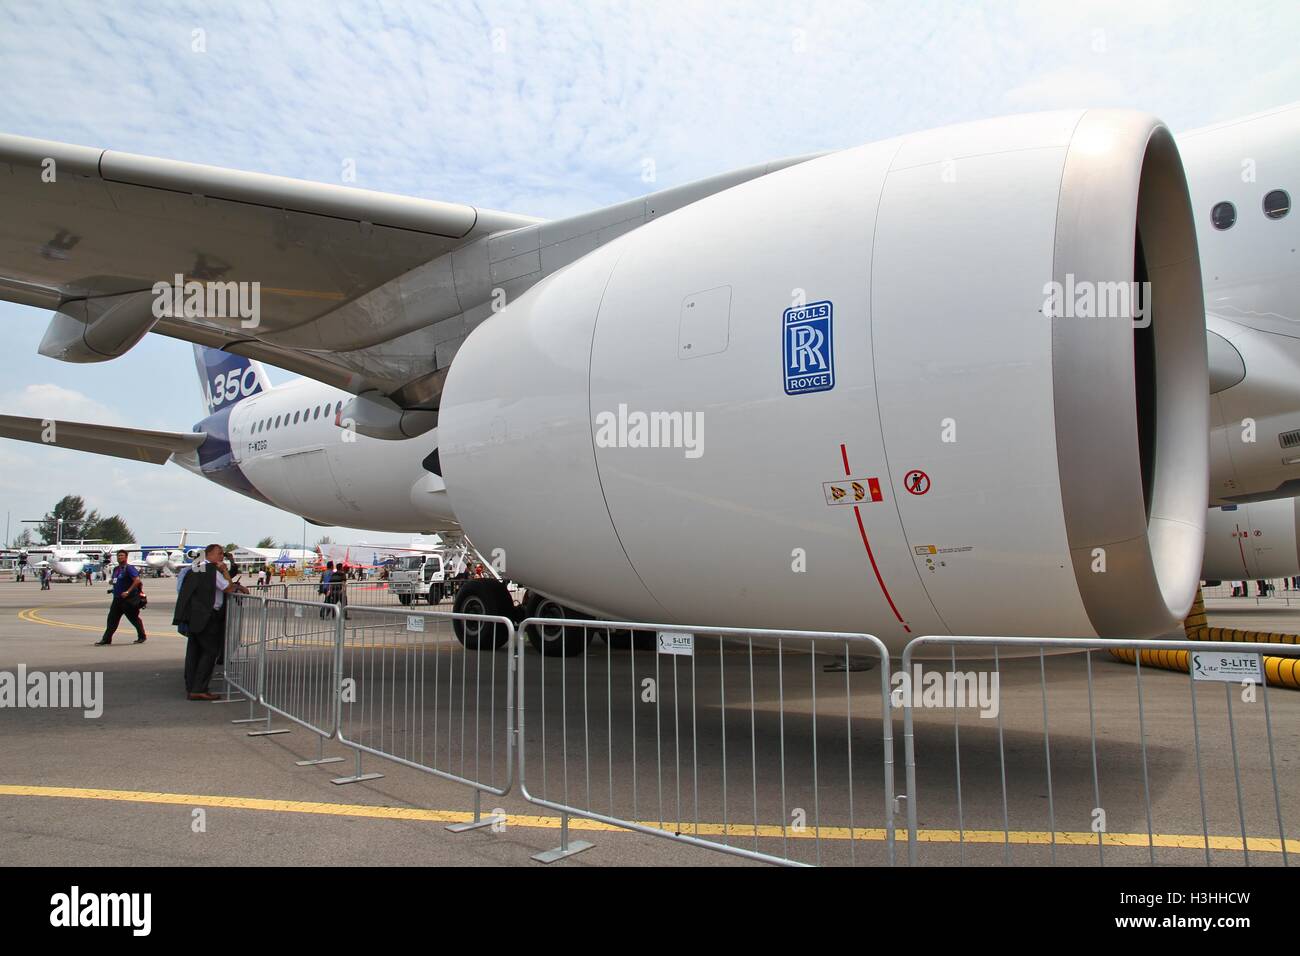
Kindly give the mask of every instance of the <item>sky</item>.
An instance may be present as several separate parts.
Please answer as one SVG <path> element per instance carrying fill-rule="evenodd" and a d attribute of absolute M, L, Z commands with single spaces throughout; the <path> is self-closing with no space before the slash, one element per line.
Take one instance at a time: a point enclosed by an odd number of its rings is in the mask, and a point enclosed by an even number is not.
<path fill-rule="evenodd" d="M 1118 106 L 1147 110 L 1182 131 L 1300 99 L 1300 3 L 1085 0 L 978 3 L 965 0 L 852 3 L 670 2 L 290 2 L 154 3 L 3 0 L 0 4 L 0 132 L 335 183 L 354 170 L 356 186 L 553 218 L 571 215 L 748 164 L 796 154 L 846 147 L 955 122 L 1044 109 Z M 0 440 L 0 502 L 11 538 L 65 494 L 79 494 L 103 514 L 119 513 L 146 542 L 182 528 L 202 529 L 221 541 L 303 540 L 300 518 L 231 493 L 180 470 Z M 0 412 L 186 431 L 202 416 L 201 394 L 189 345 L 151 334 L 123 358 L 97 365 L 68 365 L 35 353 L 50 314 L 0 301 Z M 395 536 L 306 526 L 308 545 L 325 533 L 340 542 L 393 540 Z M 272 368 L 273 383 L 290 377 Z"/>

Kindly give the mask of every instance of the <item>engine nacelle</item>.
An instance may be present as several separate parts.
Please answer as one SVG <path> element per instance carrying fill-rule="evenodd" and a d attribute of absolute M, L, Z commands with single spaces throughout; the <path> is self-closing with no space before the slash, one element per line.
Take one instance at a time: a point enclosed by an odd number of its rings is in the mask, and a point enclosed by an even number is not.
<path fill-rule="evenodd" d="M 1300 501 L 1292 498 L 1265 501 L 1213 509 L 1209 512 L 1203 576 L 1206 580 L 1254 580 L 1296 576 L 1300 573 Z"/>
<path fill-rule="evenodd" d="M 1170 132 L 1149 116 L 1119 110 L 1015 117 L 951 127 L 839 152 L 734 187 L 643 225 L 543 281 L 475 329 L 454 359 L 441 400 L 440 454 L 451 506 L 482 554 L 503 549 L 507 576 L 588 613 L 629 620 L 872 632 L 894 648 L 918 633 L 1155 636 L 1176 627 L 1192 601 L 1200 573 L 1207 502 L 1208 395 L 1202 294 L 1194 230 L 1181 165 Z M 1145 281 L 1149 322 L 1080 314 L 1078 289 Z"/>

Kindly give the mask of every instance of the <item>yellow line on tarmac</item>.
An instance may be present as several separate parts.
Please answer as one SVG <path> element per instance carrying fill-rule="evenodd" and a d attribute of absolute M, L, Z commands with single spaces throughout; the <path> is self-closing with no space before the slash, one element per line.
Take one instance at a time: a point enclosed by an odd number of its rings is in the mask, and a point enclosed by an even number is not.
<path fill-rule="evenodd" d="M 375 805 L 295 801 L 247 797 L 21 785 L 0 785 L 0 796 L 47 797 L 165 805 L 202 806 L 234 809 L 448 823 L 471 821 L 470 812 Z M 882 828 L 825 827 L 783 831 L 780 826 L 682 822 L 676 828 L 672 822 L 644 821 L 642 825 L 690 835 L 806 839 L 885 841 L 887 832 Z M 1000 844 L 1005 839 L 1002 831 L 976 830 L 919 830 L 918 843 L 959 843 Z M 1206 846 L 1204 836 L 1196 834 L 1154 834 L 1150 840 L 1156 847 L 1201 850 Z M 529 828 L 559 829 L 560 817 L 509 814 L 507 824 Z M 1143 848 L 1149 844 L 1146 833 L 1111 833 L 1103 836 L 1104 845 Z M 1012 831 L 1008 840 L 1015 845 L 1049 845 L 1053 834 L 1044 831 Z M 1057 845 L 1096 846 L 1097 835 L 1091 832 L 1056 832 Z M 1246 846 L 1253 852 L 1281 852 L 1281 842 L 1278 838 L 1249 837 Z M 590 831 L 617 831 L 623 829 L 595 820 L 570 817 L 569 828 Z M 1210 849 L 1240 851 L 1241 837 L 1210 836 Z M 1287 852 L 1300 852 L 1300 840 L 1287 838 Z M 895 831 L 898 842 L 906 842 L 906 829 Z"/>
<path fill-rule="evenodd" d="M 103 625 L 85 625 L 59 621 L 44 617 L 40 612 L 53 609 L 48 606 L 43 606 L 24 609 L 18 613 L 18 619 L 25 622 L 34 624 L 101 633 L 105 630 Z M 81 602 L 77 604 L 56 606 L 59 607 L 87 606 L 101 603 L 97 602 Z M 161 636 L 181 637 L 180 633 L 163 631 Z M 106 609 L 108 605 L 102 605 Z"/>
<path fill-rule="evenodd" d="M 104 627 L 61 622 L 43 617 L 39 612 L 50 609 L 46 607 L 35 607 L 22 610 L 18 615 L 19 619 L 28 623 L 88 631 L 97 631 L 102 633 Z"/>

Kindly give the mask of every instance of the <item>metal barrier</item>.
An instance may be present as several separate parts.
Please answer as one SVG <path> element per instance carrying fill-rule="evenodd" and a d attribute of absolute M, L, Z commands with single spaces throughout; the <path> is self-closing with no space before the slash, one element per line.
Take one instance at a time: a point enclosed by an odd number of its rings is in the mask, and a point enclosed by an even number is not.
<path fill-rule="evenodd" d="M 277 714 L 319 735 L 317 758 L 298 761 L 301 766 L 339 762 L 344 758 L 323 756 L 323 742 L 336 736 L 339 722 L 339 689 L 338 656 L 340 615 L 337 606 L 268 597 L 264 603 L 265 624 L 259 702 L 268 711 L 268 733 L 274 733 L 270 727 L 270 714 Z"/>
<path fill-rule="evenodd" d="M 903 710 L 909 864 L 918 864 L 923 847 L 929 862 L 1012 863 L 1014 845 L 1019 863 L 1091 863 L 1156 863 L 1158 853 L 1200 852 L 1207 865 L 1227 859 L 1287 866 L 1300 841 L 1286 836 L 1286 809 L 1278 780 L 1279 757 L 1291 763 L 1295 754 L 1276 754 L 1274 710 L 1281 708 L 1284 728 L 1300 717 L 1300 700 L 1286 692 L 1270 704 L 1270 691 L 1258 672 L 1260 654 L 1294 653 L 1292 645 L 1195 641 L 926 636 L 913 639 L 904 650 L 896 695 Z M 1187 651 L 1191 659 L 1187 677 L 1142 666 L 1149 653 Z M 1110 671 L 1100 683 L 1093 671 L 1121 664 L 1093 651 L 1133 651 L 1137 671 Z M 1182 718 L 1171 721 L 1164 706 L 1155 721 L 1148 719 L 1153 703 L 1187 704 Z M 936 646 L 948 649 L 937 669 L 917 653 Z M 927 761 L 917 759 L 921 749 L 944 754 Z M 1206 723 L 1224 728 L 1217 736 L 1204 733 Z M 1185 756 L 1188 743 L 1194 755 L 1194 776 Z M 984 666 L 960 672 L 958 664 Z M 1222 682 L 1222 698 L 1211 682 Z"/>
<path fill-rule="evenodd" d="M 1244 606 L 1246 598 L 1252 599 L 1256 606 L 1269 605 L 1290 606 L 1293 599 L 1300 601 L 1300 592 L 1293 588 L 1291 578 L 1266 579 L 1272 593 L 1265 596 L 1258 593 L 1257 580 L 1253 579 L 1243 582 L 1246 586 L 1246 594 L 1234 594 L 1234 589 L 1241 587 L 1242 581 L 1225 581 L 1213 586 L 1203 586 L 1201 590 L 1205 598 L 1223 599 L 1240 601 Z M 1218 610 L 1229 610 L 1229 608 L 1218 608 Z"/>
<path fill-rule="evenodd" d="M 266 613 L 263 599 L 246 595 L 234 594 L 226 597 L 226 617 L 223 658 L 223 674 L 228 690 L 233 689 L 252 701 L 260 697 L 259 675 L 260 657 Z"/>
<path fill-rule="evenodd" d="M 515 629 L 510 618 L 423 610 L 348 606 L 342 609 L 338 672 L 340 684 L 339 741 L 348 747 L 475 789 L 475 821 L 448 827 L 453 830 L 471 829 L 497 822 L 481 815 L 481 794 L 506 795 L 514 782 L 514 681 Z M 467 629 L 470 646 L 482 641 L 483 651 L 466 654 L 455 632 Z M 490 652 L 503 646 L 505 654 Z"/>
<path fill-rule="evenodd" d="M 529 802 L 561 813 L 561 847 L 533 857 L 548 863 L 590 847 L 590 842 L 568 840 L 571 816 L 762 861 L 791 865 L 894 860 L 893 742 L 889 708 L 889 655 L 883 644 L 871 635 L 659 625 L 640 623 L 529 618 L 518 629 L 543 654 L 520 653 L 518 726 L 521 795 Z M 864 804 L 883 809 L 876 826 L 866 826 Z"/>
<path fill-rule="evenodd" d="M 427 592 L 421 591 L 412 602 L 409 596 L 391 591 L 387 579 L 377 578 L 350 579 L 333 585 L 332 601 L 327 602 L 319 578 L 283 582 L 274 581 L 260 587 L 255 583 L 248 585 L 251 594 L 269 597 L 277 597 L 311 603 L 325 603 L 354 604 L 372 607 L 428 606 Z M 459 581 L 450 581 L 443 584 L 441 600 L 433 606 L 451 610 L 451 601 Z"/>

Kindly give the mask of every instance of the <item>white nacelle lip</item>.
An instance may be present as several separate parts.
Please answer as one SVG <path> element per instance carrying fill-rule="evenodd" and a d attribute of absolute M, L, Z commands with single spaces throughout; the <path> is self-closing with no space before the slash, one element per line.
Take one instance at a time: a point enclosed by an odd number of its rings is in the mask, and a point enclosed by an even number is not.
<path fill-rule="evenodd" d="M 1203 297 L 1198 254 L 1188 190 L 1172 134 L 1153 117 L 1126 111 L 1101 110 L 1084 113 L 1072 139 L 1062 178 L 1053 269 L 1053 280 L 1137 281 L 1135 252 L 1139 234 L 1150 287 L 1150 328 L 1134 328 L 1127 321 L 1053 316 L 1053 384 L 1062 503 L 1075 575 L 1087 614 L 1099 637 L 1168 632 L 1187 614 L 1198 587 L 1208 501 L 1209 395 Z"/>

